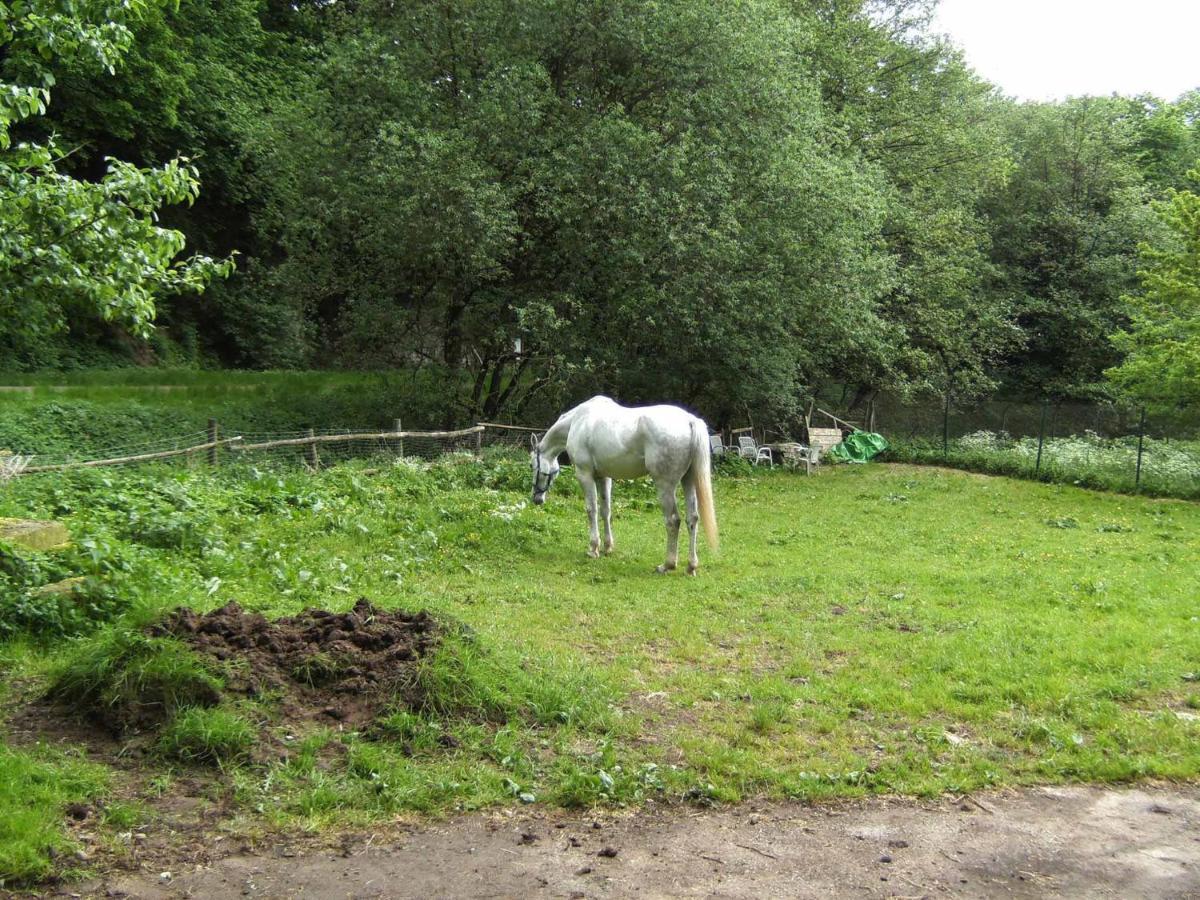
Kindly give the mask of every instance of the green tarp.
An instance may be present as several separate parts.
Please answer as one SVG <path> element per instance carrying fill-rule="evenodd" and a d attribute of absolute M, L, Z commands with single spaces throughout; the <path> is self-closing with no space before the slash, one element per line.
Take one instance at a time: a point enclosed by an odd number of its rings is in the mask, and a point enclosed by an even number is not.
<path fill-rule="evenodd" d="M 889 446 L 885 438 L 879 434 L 860 431 L 851 434 L 829 451 L 829 456 L 837 461 L 852 463 L 865 463 L 884 450 Z"/>

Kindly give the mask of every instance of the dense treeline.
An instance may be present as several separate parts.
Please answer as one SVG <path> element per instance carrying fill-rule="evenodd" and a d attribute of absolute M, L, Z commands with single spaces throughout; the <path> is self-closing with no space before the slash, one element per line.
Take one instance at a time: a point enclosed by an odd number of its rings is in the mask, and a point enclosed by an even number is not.
<path fill-rule="evenodd" d="M 1104 374 L 1145 341 L 1127 331 L 1147 316 L 1138 246 L 1175 247 L 1170 206 L 1200 158 L 1200 92 L 1178 98 L 1081 98 L 1053 104 L 1015 104 L 974 75 L 955 48 L 929 31 L 932 0 L 434 0 L 285 3 L 280 0 L 181 0 L 176 8 L 147 8 L 114 75 L 100 79 L 85 60 L 59 64 L 49 113 L 14 125 L 16 136 L 73 149 L 58 165 L 82 180 L 100 179 L 108 156 L 151 167 L 189 156 L 203 186 L 197 203 L 161 214 L 198 254 L 219 258 L 238 251 L 238 273 L 200 295 L 166 293 L 158 303 L 158 329 L 147 343 L 85 303 L 42 315 L 36 293 L 22 299 L 29 319 L 69 325 L 69 332 L 0 321 L 0 368 L 74 367 L 128 361 L 248 367 L 436 368 L 444 373 L 450 417 L 520 415 L 534 405 L 601 388 L 631 400 L 669 397 L 695 405 L 720 422 L 747 410 L 784 416 L 821 384 L 849 385 L 860 400 L 885 389 L 965 396 L 997 388 L 1029 396 L 1079 396 L 1106 390 Z M 20 82 L 20 54 L 5 53 L 0 34 L 0 82 Z"/>

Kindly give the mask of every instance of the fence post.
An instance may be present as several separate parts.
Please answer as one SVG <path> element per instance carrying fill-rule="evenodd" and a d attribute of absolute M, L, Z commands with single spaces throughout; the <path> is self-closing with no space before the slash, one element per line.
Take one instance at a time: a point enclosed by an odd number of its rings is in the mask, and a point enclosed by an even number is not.
<path fill-rule="evenodd" d="M 210 418 L 208 421 L 208 443 L 213 444 L 208 451 L 208 461 L 210 465 L 215 466 L 218 464 L 218 453 L 219 449 L 216 443 L 219 439 L 219 425 L 216 419 Z"/>
<path fill-rule="evenodd" d="M 320 463 L 317 444 L 314 440 L 308 446 L 308 460 L 309 464 L 314 470 L 319 468 Z M 307 430 L 307 436 L 311 438 L 315 437 L 315 431 L 312 427 Z"/>
<path fill-rule="evenodd" d="M 403 458 L 404 455 L 404 442 L 403 438 L 398 438 L 398 455 Z M 402 432 L 402 421 L 399 417 L 394 420 L 394 431 L 398 433 Z"/>
<path fill-rule="evenodd" d="M 943 430 L 943 457 L 948 459 L 948 444 L 949 422 L 950 400 L 950 393 L 946 392 L 944 405 Z"/>
<path fill-rule="evenodd" d="M 475 433 L 475 454 L 478 459 L 482 459 L 482 444 L 483 430 L 482 428 Z"/>
<path fill-rule="evenodd" d="M 1138 438 L 1138 442 L 1137 457 L 1135 479 L 1135 490 L 1140 490 L 1140 480 L 1142 471 L 1144 438 L 1145 434 L 1146 416 L 1146 410 L 1144 406 L 1141 411 Z"/>
<path fill-rule="evenodd" d="M 1043 404 L 1039 430 L 1038 446 L 1035 467 L 1035 477 L 1039 476 L 1044 443 L 1045 430 L 1049 404 L 1049 400 L 1044 400 Z"/>

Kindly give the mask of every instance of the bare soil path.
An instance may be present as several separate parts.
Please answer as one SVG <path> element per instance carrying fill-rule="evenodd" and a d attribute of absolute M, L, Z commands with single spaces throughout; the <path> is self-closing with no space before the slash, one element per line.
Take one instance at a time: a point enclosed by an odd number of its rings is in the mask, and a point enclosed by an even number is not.
<path fill-rule="evenodd" d="M 304 848 L 287 843 L 233 854 L 200 867 L 177 867 L 168 875 L 157 861 L 134 873 L 115 873 L 102 882 L 62 887 L 59 895 L 152 898 L 359 898 L 544 897 L 548 898 L 679 897 L 761 898 L 766 897 L 1115 897 L 1200 898 L 1200 787 L 1143 785 L 1134 788 L 1048 787 L 934 801 L 875 800 L 826 806 L 763 803 L 716 809 L 654 808 L 617 815 L 516 810 L 474 815 L 418 829 L 387 828 L 355 838 L 337 850 Z"/>

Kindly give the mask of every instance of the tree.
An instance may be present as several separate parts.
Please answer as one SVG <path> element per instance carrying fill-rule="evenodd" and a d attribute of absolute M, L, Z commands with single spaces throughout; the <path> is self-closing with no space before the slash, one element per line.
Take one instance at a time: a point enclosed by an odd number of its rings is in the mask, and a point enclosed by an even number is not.
<path fill-rule="evenodd" d="M 45 0 L 0 0 L 0 345 L 14 356 L 30 352 L 39 337 L 65 328 L 69 313 L 83 308 L 144 335 L 153 323 L 156 299 L 167 291 L 201 290 L 213 276 L 232 271 L 232 261 L 217 262 L 203 255 L 176 261 L 186 242 L 183 233 L 159 226 L 156 213 L 163 205 L 194 201 L 198 191 L 195 169 L 179 158 L 156 168 L 143 168 L 109 158 L 106 173 L 96 181 L 82 181 L 60 171 L 70 152 L 54 141 L 14 140 L 14 130 L 46 111 L 55 80 L 51 65 L 84 60 L 111 73 L 131 42 L 126 20 L 148 8 L 143 0 L 108 4 L 102 0 L 83 0 L 67 7 Z"/>
<path fill-rule="evenodd" d="M 998 271 L 1000 293 L 1010 298 L 1026 342 L 1022 350 L 1007 357 L 1004 374 L 1009 389 L 1039 396 L 1085 394 L 1102 380 L 1104 370 L 1118 361 L 1108 337 L 1122 325 L 1125 310 L 1120 297 L 1134 286 L 1138 242 L 1147 237 L 1149 192 L 1141 167 L 1139 116 L 1131 115 L 1129 101 L 1121 98 L 1078 98 L 1061 103 L 1011 105 L 1001 110 L 1014 167 L 1010 180 L 986 196 L 983 207 L 991 231 L 992 259 Z"/>
<path fill-rule="evenodd" d="M 895 274 L 883 288 L 880 310 L 885 327 L 823 374 L 830 379 L 858 387 L 853 405 L 878 389 L 927 390 L 964 396 L 994 387 L 993 365 L 1019 341 L 1011 305 L 996 289 L 987 224 L 978 211 L 981 198 L 1004 183 L 1007 166 L 1006 151 L 994 112 L 993 89 L 966 66 L 957 50 L 927 32 L 933 4 L 923 0 L 803 0 L 794 4 L 809 25 L 806 59 L 836 126 L 846 137 L 849 150 L 883 173 L 887 182 L 886 215 L 881 234 L 895 262 Z"/>
<path fill-rule="evenodd" d="M 1119 387 L 1148 405 L 1179 410 L 1200 403 L 1200 195 L 1190 190 L 1172 190 L 1168 199 L 1154 206 L 1164 230 L 1164 238 L 1154 246 L 1143 244 L 1138 275 L 1142 291 L 1121 298 L 1128 312 L 1129 326 L 1114 335 L 1114 345 L 1126 355 L 1122 363 L 1107 373 Z M 1188 173 L 1193 183 L 1200 187 L 1200 169 Z"/>
<path fill-rule="evenodd" d="M 285 259 L 261 271 L 261 289 L 292 297 L 323 338 L 315 358 L 373 365 L 438 365 L 461 390 L 459 415 L 517 414 L 549 387 L 576 394 L 607 390 L 633 401 L 668 396 L 702 407 L 720 422 L 754 407 L 774 416 L 795 407 L 802 384 L 880 329 L 875 302 L 892 266 L 879 241 L 885 191 L 877 170 L 843 153 L 804 67 L 804 24 L 773 0 L 732 5 L 719 0 L 440 2 L 362 3 L 347 13 L 301 103 L 274 115 L 269 169 L 276 174 L 263 228 L 280 233 Z"/>

